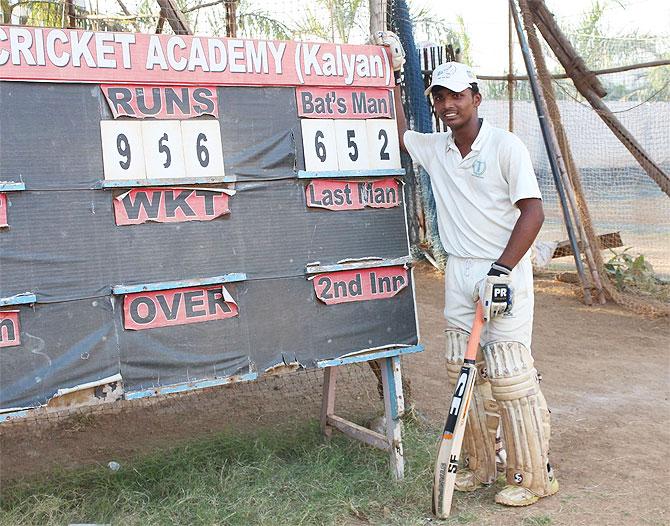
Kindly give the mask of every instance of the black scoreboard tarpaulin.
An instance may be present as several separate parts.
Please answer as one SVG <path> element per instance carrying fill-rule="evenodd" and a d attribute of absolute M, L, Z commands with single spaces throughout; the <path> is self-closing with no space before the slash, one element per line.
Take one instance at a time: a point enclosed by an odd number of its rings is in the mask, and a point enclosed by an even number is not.
<path fill-rule="evenodd" d="M 88 189 L 99 185 L 103 173 L 102 150 L 100 139 L 100 119 L 112 119 L 111 111 L 99 86 L 80 84 L 60 84 L 0 82 L 0 113 L 2 117 L 0 181 L 13 181 L 20 177 L 28 188 L 45 190 Z M 294 88 L 274 88 L 228 87 L 218 89 L 219 119 L 226 172 L 241 181 L 290 178 L 294 176 L 294 168 L 302 169 L 302 144 Z"/>
<path fill-rule="evenodd" d="M 0 85 L 0 182 L 10 181 L 16 186 L 2 191 L 8 227 L 0 228 L 0 409 L 44 405 L 57 391 L 120 374 L 126 391 L 255 372 L 260 374 L 278 364 L 296 362 L 309 369 L 319 361 L 366 349 L 418 343 L 411 273 L 395 270 L 386 272 L 402 280 L 402 286 L 375 297 L 376 287 L 385 285 L 380 270 L 352 275 L 370 280 L 365 295 L 329 302 L 325 286 L 346 295 L 346 283 L 330 272 L 318 292 L 306 269 L 310 264 L 335 265 L 343 261 L 377 257 L 380 265 L 409 255 L 402 185 L 391 175 L 381 187 L 395 191 L 392 204 L 362 201 L 375 185 L 355 187 L 360 181 L 315 183 L 319 196 L 308 193 L 311 179 L 297 177 L 305 168 L 302 131 L 294 87 L 216 86 L 216 112 L 185 121 L 164 120 L 165 132 L 150 127 L 156 118 L 136 119 L 112 112 L 99 84 L 2 81 Z M 147 174 L 179 160 L 188 172 L 218 159 L 226 178 L 182 180 L 171 186 L 152 179 L 151 184 L 116 181 L 108 174 L 138 161 L 138 144 L 131 134 L 141 122 L 150 124 L 136 133 L 145 141 L 154 132 L 156 152 L 144 152 Z M 357 188 L 360 205 L 328 209 L 320 196 L 333 188 Z M 184 152 L 191 148 L 190 158 L 174 147 L 174 129 L 181 130 Z M 126 127 L 105 144 L 105 125 Z M 215 152 L 212 125 L 220 136 L 221 152 Z M 35 294 L 35 301 L 11 302 L 25 293 Z M 118 156 L 109 162 L 108 150 Z M 185 122 L 204 127 L 191 129 Z"/>
<path fill-rule="evenodd" d="M 250 278 L 302 275 L 306 263 L 317 261 L 329 265 L 345 258 L 379 257 L 392 258 L 408 254 L 403 208 L 357 210 L 344 213 L 308 208 L 305 203 L 305 183 L 294 179 L 270 182 L 238 183 L 229 204 L 231 213 L 211 221 L 176 223 L 146 223 L 137 225 L 117 226 L 114 221 L 112 198 L 120 191 L 108 190 L 29 190 L 11 193 L 11 228 L 0 233 L 1 253 L 0 298 L 28 291 L 39 295 L 41 301 L 62 301 L 109 294 L 112 286 L 159 282 L 213 276 L 229 272 L 246 272 Z"/>

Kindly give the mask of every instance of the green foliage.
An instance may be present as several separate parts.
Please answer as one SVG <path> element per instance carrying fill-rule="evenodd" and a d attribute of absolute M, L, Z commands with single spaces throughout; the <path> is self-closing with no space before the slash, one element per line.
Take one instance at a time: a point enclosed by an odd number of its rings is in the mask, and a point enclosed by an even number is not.
<path fill-rule="evenodd" d="M 631 292 L 637 294 L 652 296 L 663 301 L 670 301 L 670 283 L 665 282 L 657 277 L 651 264 L 645 259 L 644 255 L 640 254 L 634 256 L 628 253 L 629 248 L 620 252 L 610 251 L 614 254 L 605 264 L 605 270 L 614 283 L 617 289 L 621 291 Z"/>
<path fill-rule="evenodd" d="M 238 35 L 242 37 L 251 38 L 260 38 L 284 40 L 288 40 L 292 38 L 293 31 L 288 25 L 274 18 L 266 10 L 251 7 L 248 3 L 243 1 L 239 5 L 237 13 Z M 211 14 L 210 25 L 214 28 L 215 21 Z M 215 34 L 223 34 L 223 28 L 213 32 Z M 218 20 L 224 20 L 221 16 Z"/>
<path fill-rule="evenodd" d="M 362 6 L 362 0 L 316 0 L 312 6 L 307 5 L 303 18 L 298 22 L 293 31 L 295 37 L 299 39 L 311 38 L 315 37 L 322 40 L 330 40 L 345 43 L 349 41 L 350 34 L 355 27 L 360 25 L 359 11 Z"/>
<path fill-rule="evenodd" d="M 458 46 L 454 45 L 454 50 L 456 47 L 460 47 L 461 62 L 468 64 L 472 64 L 471 53 L 470 55 L 471 40 L 468 34 L 463 17 L 460 14 L 457 18 L 458 28 L 454 36 L 459 44 Z"/>
<path fill-rule="evenodd" d="M 25 4 L 17 5 L 18 1 L 4 0 L 0 0 L 2 8 L 4 22 L 9 24 L 12 19 L 12 15 L 17 16 L 20 23 L 24 25 L 30 25 L 48 27 L 63 27 L 64 20 L 67 20 L 67 12 L 65 4 L 61 2 L 42 0 L 38 0 Z"/>

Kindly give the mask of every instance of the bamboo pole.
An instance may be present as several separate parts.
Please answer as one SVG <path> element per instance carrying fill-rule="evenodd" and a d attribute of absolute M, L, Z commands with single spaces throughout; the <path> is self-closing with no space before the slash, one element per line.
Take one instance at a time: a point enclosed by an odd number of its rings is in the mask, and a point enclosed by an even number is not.
<path fill-rule="evenodd" d="M 564 187 L 561 178 L 558 162 L 558 154 L 555 148 L 555 141 L 552 141 L 551 128 L 546 118 L 546 107 L 541 94 L 534 71 L 530 53 L 520 18 L 513 0 L 508 0 L 515 23 L 516 29 L 526 68 L 528 73 L 539 122 L 548 156 L 551 169 L 560 202 L 565 224 L 579 277 L 582 286 L 585 304 L 591 305 L 592 301 L 590 286 L 586 276 L 580 254 L 579 246 L 577 241 Z"/>
<path fill-rule="evenodd" d="M 514 103 L 513 99 L 514 95 L 513 64 L 513 16 L 510 8 L 508 11 L 508 74 L 507 78 L 508 98 L 508 130 L 513 133 L 514 125 Z"/>
<path fill-rule="evenodd" d="M 592 73 L 596 75 L 601 75 L 636 70 L 670 65 L 670 59 L 665 59 L 653 61 L 633 64 L 597 70 L 593 70 Z M 488 80 L 501 81 L 508 80 L 509 75 L 487 75 L 478 73 L 477 76 L 479 80 Z M 561 74 L 552 74 L 551 79 L 572 79 L 568 74 L 563 73 Z M 513 75 L 511 79 L 515 81 L 524 80 L 529 80 L 528 75 Z"/>
<path fill-rule="evenodd" d="M 629 151 L 649 176 L 661 189 L 666 195 L 670 196 L 670 178 L 658 164 L 654 162 L 644 149 L 616 117 L 600 98 L 598 93 L 580 74 L 579 70 L 575 70 L 575 51 L 563 34 L 542 0 L 533 0 L 533 4 L 538 13 L 545 13 L 540 20 L 538 27 L 543 36 L 552 49 L 579 91 L 605 123 Z"/>
<path fill-rule="evenodd" d="M 67 11 L 68 15 L 68 23 L 67 28 L 77 28 L 76 13 L 73 0 L 66 0 Z"/>
<path fill-rule="evenodd" d="M 591 89 L 600 97 L 604 97 L 608 93 L 594 73 L 590 71 L 579 54 L 577 53 L 572 45 L 562 32 L 558 31 L 553 34 L 558 44 L 556 48 L 552 48 L 557 57 L 568 71 L 568 67 L 564 64 L 569 64 L 569 69 L 574 72 L 583 84 Z M 550 27 L 559 28 L 553 16 L 546 6 L 544 0 L 529 0 L 529 9 L 533 16 L 535 23 L 540 23 Z"/>
<path fill-rule="evenodd" d="M 231 38 L 235 38 L 237 35 L 237 16 L 238 0 L 228 0 L 224 3 L 226 15 L 226 35 Z"/>
<path fill-rule="evenodd" d="M 539 39 L 533 25 L 535 19 L 529 9 L 528 0 L 519 0 L 523 19 L 538 73 L 543 96 L 551 121 L 550 134 L 555 147 L 563 154 L 557 158 L 561 176 L 579 235 L 581 239 L 593 282 L 598 293 L 598 300 L 603 305 L 606 301 L 605 296 L 597 262 L 593 254 L 592 239 L 588 234 L 584 226 L 584 222 L 591 224 L 590 216 L 585 201 L 581 202 L 581 208 L 577 203 L 574 181 L 579 179 L 576 171 L 570 174 L 566 165 L 566 153 L 571 157 L 569 144 L 560 118 L 560 114 Z M 596 250 L 599 248 L 596 240 Z"/>
<path fill-rule="evenodd" d="M 369 0 L 370 21 L 369 26 L 371 36 L 378 31 L 382 31 L 386 30 L 387 10 L 386 0 Z"/>
<path fill-rule="evenodd" d="M 157 0 L 162 12 L 164 12 L 166 19 L 175 33 L 179 35 L 191 35 L 193 34 L 184 15 L 178 7 L 176 1 L 177 0 Z"/>

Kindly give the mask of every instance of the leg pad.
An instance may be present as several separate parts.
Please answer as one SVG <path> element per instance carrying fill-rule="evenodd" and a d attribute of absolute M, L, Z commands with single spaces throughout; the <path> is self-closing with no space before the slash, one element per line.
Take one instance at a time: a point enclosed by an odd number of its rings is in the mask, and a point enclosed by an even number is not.
<path fill-rule="evenodd" d="M 496 342 L 485 347 L 484 355 L 489 374 L 492 396 L 498 403 L 507 455 L 507 463 L 506 476 L 508 484 L 526 488 L 539 497 L 548 495 L 551 491 L 550 471 L 548 461 L 550 430 L 549 412 L 543 395 L 540 389 L 536 371 L 529 351 L 523 344 L 516 342 Z"/>

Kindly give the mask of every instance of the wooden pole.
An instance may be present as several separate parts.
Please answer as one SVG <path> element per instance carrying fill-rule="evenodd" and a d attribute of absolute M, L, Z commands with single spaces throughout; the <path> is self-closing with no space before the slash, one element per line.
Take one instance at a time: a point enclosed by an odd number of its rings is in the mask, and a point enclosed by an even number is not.
<path fill-rule="evenodd" d="M 585 78 L 576 66 L 578 56 L 559 28 L 551 14 L 542 0 L 532 0 L 533 8 L 539 13 L 544 13 L 538 26 L 543 36 L 558 58 L 577 89 L 585 98 L 605 123 L 629 151 L 649 176 L 661 189 L 666 195 L 670 196 L 670 177 L 647 153 L 634 137 L 623 125 L 600 98 L 599 94 Z"/>
<path fill-rule="evenodd" d="M 226 0 L 224 3 L 226 15 L 226 36 L 233 38 L 237 36 L 237 14 L 238 0 Z"/>
<path fill-rule="evenodd" d="M 387 0 L 369 0 L 370 24 L 369 23 L 370 34 L 373 34 L 378 31 L 383 31 L 386 29 L 387 11 Z"/>
<path fill-rule="evenodd" d="M 161 11 L 165 11 L 165 17 L 175 33 L 179 35 L 191 35 L 193 34 L 184 15 L 178 7 L 175 0 L 157 0 L 161 8 Z"/>
<path fill-rule="evenodd" d="M 162 34 L 164 25 L 166 17 L 164 11 L 161 7 L 160 12 L 160 13 L 155 32 L 157 34 Z"/>
<path fill-rule="evenodd" d="M 76 28 L 77 26 L 76 13 L 74 5 L 73 0 L 66 0 L 67 9 L 68 15 L 68 28 Z"/>
<path fill-rule="evenodd" d="M 514 83 L 513 76 L 514 72 L 513 65 L 513 16 L 510 8 L 508 11 L 508 76 L 507 80 L 508 82 L 507 86 L 508 90 L 508 130 L 513 133 L 514 125 L 514 103 L 513 99 L 514 95 Z"/>
<path fill-rule="evenodd" d="M 556 40 L 556 45 L 551 47 L 557 57 L 567 71 L 572 71 L 584 86 L 589 88 L 595 92 L 600 97 L 604 97 L 607 92 L 595 74 L 589 70 L 581 57 L 576 51 L 570 42 L 560 30 L 553 16 L 546 6 L 543 0 L 529 0 L 529 9 L 532 9 L 533 18 L 544 37 L 545 33 L 540 26 L 544 26 L 551 29 L 552 37 Z"/>
<path fill-rule="evenodd" d="M 638 63 L 591 71 L 596 75 L 601 75 L 628 71 L 670 65 L 670 60 L 668 59 Z M 487 75 L 478 73 L 477 76 L 479 80 L 492 80 L 503 81 L 508 79 L 510 75 Z M 561 74 L 552 74 L 551 79 L 572 79 L 568 74 L 563 73 Z M 513 75 L 512 80 L 518 81 L 529 80 L 528 75 Z"/>
<path fill-rule="evenodd" d="M 592 305 L 592 299 L 590 286 L 585 273 L 570 211 L 562 179 L 558 162 L 560 155 L 556 150 L 555 142 L 552 138 L 552 128 L 546 118 L 546 105 L 544 101 L 538 84 L 521 20 L 513 0 L 508 0 L 515 23 L 516 29 L 526 68 L 529 78 L 543 138 L 547 152 L 551 170 L 559 198 L 566 228 L 572 249 L 575 263 L 583 290 L 585 304 Z"/>
<path fill-rule="evenodd" d="M 569 144 L 560 118 L 560 114 L 539 39 L 533 26 L 534 18 L 529 9 L 527 0 L 519 0 L 530 46 L 534 56 L 544 100 L 548 110 L 548 114 L 551 120 L 550 135 L 555 147 L 563 154 L 557 157 L 560 173 L 581 241 L 594 284 L 598 292 L 598 300 L 603 305 L 606 301 L 598 266 L 594 257 L 590 238 L 585 230 L 580 211 L 588 218 L 587 222 L 591 224 L 590 218 L 585 202 L 582 203 L 583 209 L 578 208 L 573 181 L 579 177 L 574 172 L 571 178 L 566 165 L 565 156 L 567 151 L 569 156 Z"/>

